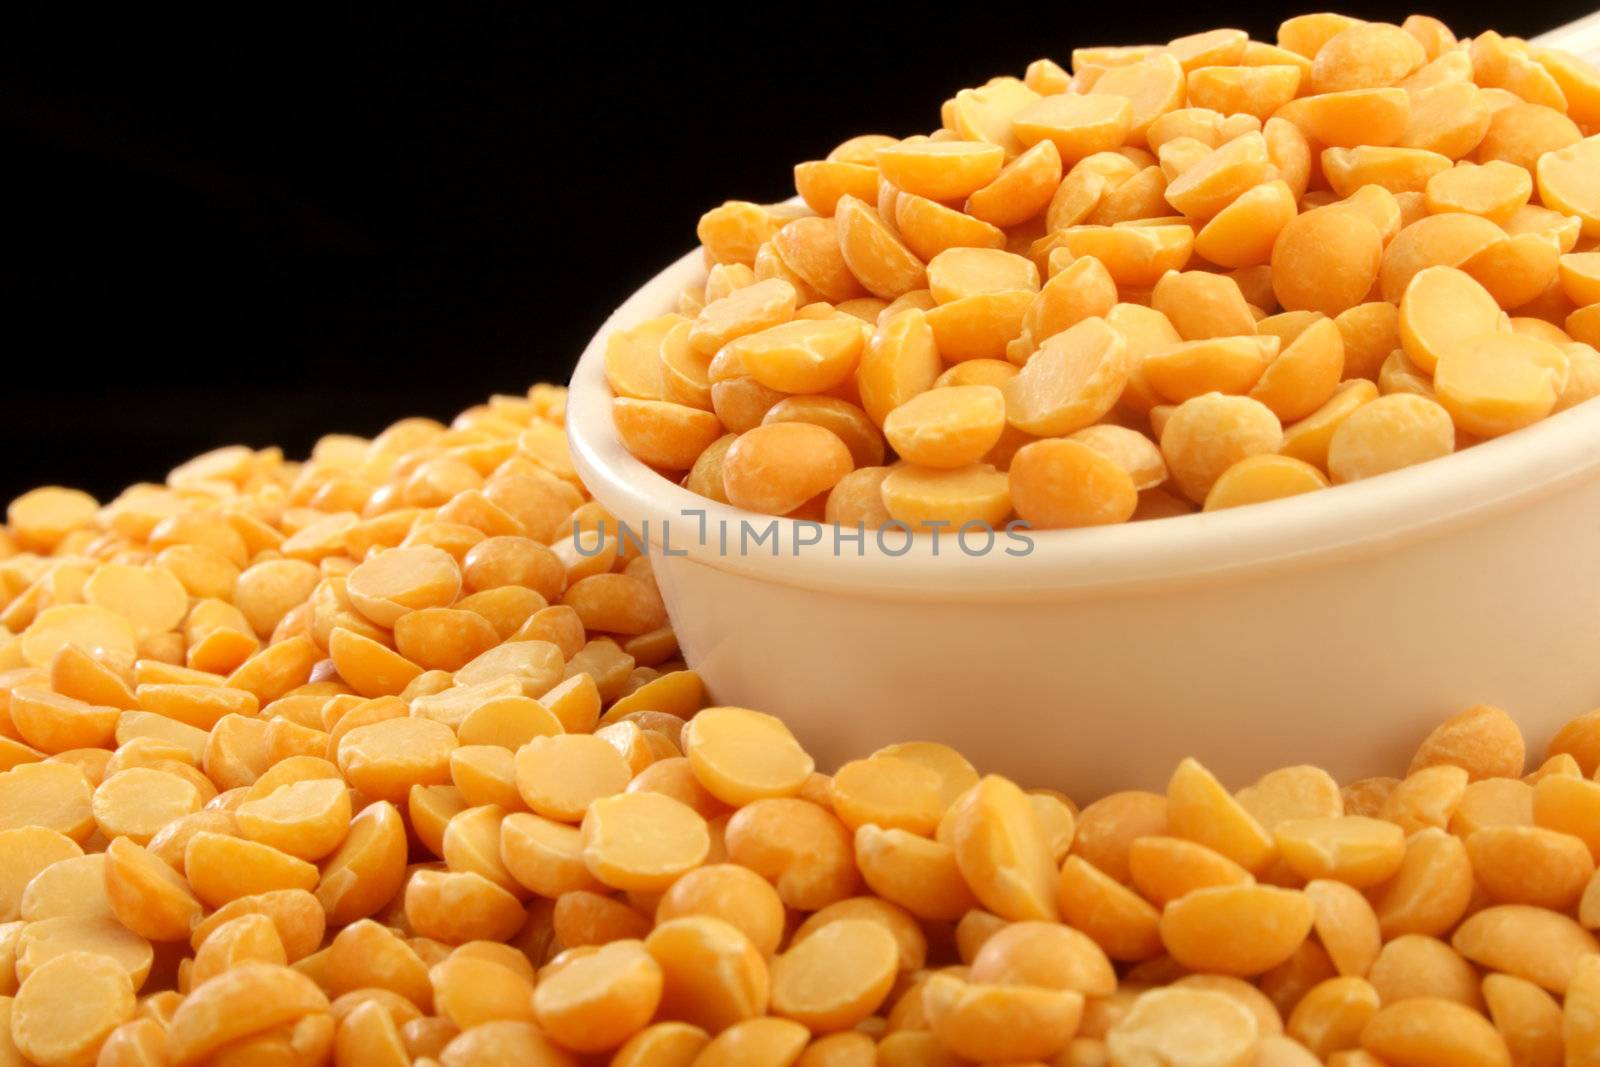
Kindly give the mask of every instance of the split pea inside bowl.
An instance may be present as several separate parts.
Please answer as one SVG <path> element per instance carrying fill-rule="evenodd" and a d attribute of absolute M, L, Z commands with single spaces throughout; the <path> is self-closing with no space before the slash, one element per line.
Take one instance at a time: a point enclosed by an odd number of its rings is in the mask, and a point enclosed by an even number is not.
<path fill-rule="evenodd" d="M 1403 759 L 1438 718 L 1483 701 L 1510 710 L 1536 749 L 1570 716 L 1600 703 L 1600 408 L 1589 402 L 1499 440 L 1378 478 L 1269 504 L 1112 527 L 999 534 L 995 539 L 862 534 L 744 512 L 688 492 L 630 455 L 616 433 L 603 358 L 609 334 L 673 310 L 678 291 L 701 280 L 705 266 L 698 250 L 665 269 L 616 310 L 584 351 L 571 381 L 566 422 L 574 463 L 598 501 L 645 542 L 683 651 L 719 703 L 763 708 L 784 718 L 824 766 L 882 745 L 912 739 L 940 740 L 1021 781 L 1066 783 L 1084 800 L 1117 788 L 1159 785 L 1159 771 L 1192 754 L 1227 780 L 1245 780 L 1314 752 L 1333 775 L 1354 777 Z"/>
<path fill-rule="evenodd" d="M 1409 99 L 1432 85 L 1340 91 L 1338 64 L 1307 64 L 1313 90 L 1295 96 L 1281 70 L 1265 80 L 1291 97 L 1254 113 L 1217 66 L 1243 36 L 1221 31 L 1152 51 L 1089 50 L 1094 85 L 1045 61 L 946 102 L 935 138 L 855 138 L 795 173 L 807 209 L 776 208 L 775 235 L 716 279 L 796 292 L 780 319 L 818 343 L 791 367 L 742 356 L 754 399 L 829 394 L 828 330 L 799 320 L 889 319 L 896 306 L 930 318 L 947 374 L 880 405 L 857 383 L 876 441 L 680 405 L 713 477 L 697 480 L 696 456 L 642 449 L 639 421 L 616 429 L 606 340 L 671 312 L 708 280 L 701 252 L 685 256 L 631 296 L 588 345 L 572 381 L 567 420 L 574 461 L 598 501 L 655 554 L 654 569 L 684 652 L 718 700 L 780 713 L 825 764 L 896 740 L 941 740 L 1024 782 L 1066 784 L 1078 799 L 1153 781 L 1150 771 L 1195 754 L 1225 778 L 1246 780 L 1304 753 L 1308 739 L 1333 774 L 1355 776 L 1402 759 L 1434 720 L 1479 701 L 1507 707 L 1536 747 L 1563 720 L 1600 702 L 1600 409 L 1569 396 L 1551 417 L 1550 381 L 1585 383 L 1595 353 L 1581 343 L 1569 368 L 1558 346 L 1590 338 L 1597 308 L 1566 309 L 1531 288 L 1546 244 L 1568 251 L 1600 215 L 1579 172 L 1600 145 L 1567 119 L 1522 123 L 1520 105 L 1467 82 L 1450 92 L 1497 106 L 1476 146 L 1400 151 L 1361 114 L 1404 126 Z M 1145 424 L 1105 425 L 1115 393 L 1061 419 L 1061 405 L 1093 392 L 1081 357 L 1101 319 L 1049 294 L 1125 309 L 1124 338 L 1152 303 L 1170 337 L 1122 392 Z M 1343 376 L 1408 423 L 1376 463 L 1358 448 L 1306 462 L 1277 439 L 1314 420 L 1295 407 L 1297 389 L 1327 399 Z M 1271 502 L 1121 525 L 1041 528 L 1129 518 L 1143 484 L 1125 485 L 1137 464 L 1077 432 L 1088 423 L 1100 438 L 1125 431 L 1163 459 L 1171 497 L 1206 503 L 1237 472 L 1228 503 Z M 972 417 L 990 419 L 999 393 L 1012 446 L 991 470 L 949 454 L 912 455 L 920 423 L 936 427 L 957 405 L 948 381 L 967 383 Z M 976 471 L 963 502 L 981 523 L 917 535 L 854 520 L 875 506 L 913 522 L 894 480 L 955 481 L 943 468 Z M 1402 337 L 1327 378 L 1305 338 L 1357 304 L 1399 315 Z M 1190 408 L 1210 406 L 1201 431 L 1240 410 L 1263 428 L 1220 468 L 1196 471 L 1167 444 Z M 1405 33 L 1380 27 L 1400 79 L 1452 77 L 1469 46 Z M 1101 513 L 1076 506 L 1076 473 L 1115 467 L 1104 483 L 1126 491 Z M 1324 146 L 1316 189 L 1292 149 L 1310 129 Z M 1581 306 L 1589 261 L 1562 259 L 1564 291 Z M 751 511 L 691 492 L 634 457 L 637 453 L 696 487 Z M 867 477 L 887 437 L 903 462 Z M 1144 89 L 1187 89 L 1187 113 Z M 737 207 L 705 217 L 742 234 Z M 1001 217 L 1026 197 L 1033 224 Z M 1278 500 L 1293 476 L 1314 492 Z M 979 328 L 1008 313 L 1016 327 L 1001 332 Z M 1511 45 L 1488 36 L 1469 55 Z M 1357 48 L 1350 69 L 1379 61 Z M 1270 242 L 1242 239 L 1276 225 Z"/>

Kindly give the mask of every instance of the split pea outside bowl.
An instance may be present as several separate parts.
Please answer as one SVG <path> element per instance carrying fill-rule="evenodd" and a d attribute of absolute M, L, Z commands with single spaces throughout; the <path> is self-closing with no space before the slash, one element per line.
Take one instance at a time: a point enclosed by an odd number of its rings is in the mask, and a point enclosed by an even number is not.
<path fill-rule="evenodd" d="M 1191 755 L 1236 787 L 1273 768 L 1311 760 L 1345 781 L 1376 773 L 1403 773 L 1413 748 L 1441 718 L 1482 702 L 1502 707 L 1516 719 L 1536 756 L 1562 722 L 1600 705 L 1600 399 L 1451 456 L 1348 485 L 1265 504 L 1108 527 L 967 536 L 844 530 L 754 514 L 692 494 L 631 456 L 615 432 L 602 355 L 610 334 L 674 310 L 677 292 L 703 279 L 698 249 L 667 267 L 615 310 L 583 352 L 571 381 L 566 422 L 574 463 L 595 498 L 649 547 L 655 575 L 686 659 L 703 677 L 713 700 L 781 715 L 825 770 L 894 742 L 929 739 L 952 745 L 983 769 L 1089 800 L 1119 788 L 1161 788 L 1172 765 Z M 1587 51 L 1600 31 L 1599 14 L 1539 42 Z"/>

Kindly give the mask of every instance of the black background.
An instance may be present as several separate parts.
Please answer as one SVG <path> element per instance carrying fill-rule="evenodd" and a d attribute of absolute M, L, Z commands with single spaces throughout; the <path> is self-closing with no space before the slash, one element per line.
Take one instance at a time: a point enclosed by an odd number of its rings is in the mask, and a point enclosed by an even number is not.
<path fill-rule="evenodd" d="M 0 501 L 45 481 L 77 485 L 106 498 L 132 480 L 156 480 L 187 456 L 224 443 L 279 444 L 298 457 L 325 431 L 372 433 L 404 414 L 450 415 L 496 391 L 520 392 L 535 380 L 561 380 L 610 307 L 691 244 L 698 214 L 724 198 L 772 200 L 792 194 L 790 167 L 857 132 L 911 133 L 937 126 L 938 102 L 957 89 L 1086 43 L 1131 43 L 1229 24 L 1269 40 L 1280 19 L 1309 7 L 971 4 L 944 9 L 893 3 L 829 9 L 773 4 L 793 17 L 755 19 L 755 6 L 678 3 L 553 10 L 535 5 L 269 9 L 104 16 L 75 9 L 71 26 L 11 26 L 0 71 L 0 155 L 5 179 L 0 400 Z M 1527 36 L 1578 17 L 1593 0 L 1537 0 L 1510 5 L 1441 4 L 1431 9 L 1464 35 L 1488 26 Z M 1398 21 L 1404 10 L 1363 2 L 1343 10 Z"/>

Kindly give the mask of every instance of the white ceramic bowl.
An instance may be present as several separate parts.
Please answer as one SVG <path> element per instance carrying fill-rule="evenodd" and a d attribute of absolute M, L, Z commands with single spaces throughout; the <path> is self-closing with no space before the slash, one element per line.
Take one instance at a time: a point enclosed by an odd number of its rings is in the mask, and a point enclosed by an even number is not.
<path fill-rule="evenodd" d="M 803 544 L 799 525 L 715 504 L 663 479 L 625 451 L 614 431 L 601 357 L 608 334 L 672 309 L 676 293 L 704 270 L 696 251 L 661 272 L 618 309 L 586 348 L 573 377 L 566 418 L 575 462 L 596 499 L 653 544 L 655 572 L 688 661 L 702 673 L 715 700 L 780 714 L 827 767 L 901 739 L 933 739 L 956 745 L 979 766 L 1088 799 L 1116 788 L 1159 786 L 1179 758 L 1194 754 L 1235 786 L 1285 763 L 1317 762 L 1342 778 L 1403 771 L 1410 750 L 1441 717 L 1483 701 L 1504 707 L 1520 721 L 1535 755 L 1564 720 L 1600 704 L 1600 401 L 1585 404 L 1518 433 L 1419 467 L 1283 502 L 1116 527 L 1033 532 L 1030 555 L 1008 556 L 1003 537 L 989 553 L 969 558 L 949 539 L 918 538 L 902 556 L 882 551 L 869 534 L 865 545 Z M 740 521 L 778 537 L 740 553 Z"/>
<path fill-rule="evenodd" d="M 1583 57 L 1593 62 L 1600 58 L 1600 9 L 1570 23 L 1547 32 L 1533 39 L 1533 44 L 1564 49 Z"/>

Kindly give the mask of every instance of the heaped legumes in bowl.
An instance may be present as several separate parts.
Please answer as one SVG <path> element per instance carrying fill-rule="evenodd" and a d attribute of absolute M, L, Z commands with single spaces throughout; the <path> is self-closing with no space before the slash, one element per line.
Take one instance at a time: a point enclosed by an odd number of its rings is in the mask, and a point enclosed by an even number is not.
<path fill-rule="evenodd" d="M 613 335 L 605 356 L 618 433 L 632 454 L 697 493 L 753 511 L 876 527 L 895 520 L 913 528 L 1018 519 L 1043 528 L 1115 523 L 1274 500 L 1382 474 L 1473 446 L 1600 395 L 1600 71 L 1582 59 L 1492 32 L 1460 41 L 1437 19 L 1414 15 L 1399 26 L 1322 13 L 1288 19 L 1270 44 L 1226 28 L 1150 46 L 1075 49 L 1070 73 L 1049 58 L 955 94 L 938 109 L 939 127 L 927 136 L 859 135 L 794 170 L 799 203 L 725 202 L 699 220 L 707 278 L 680 295 L 678 311 Z"/>

